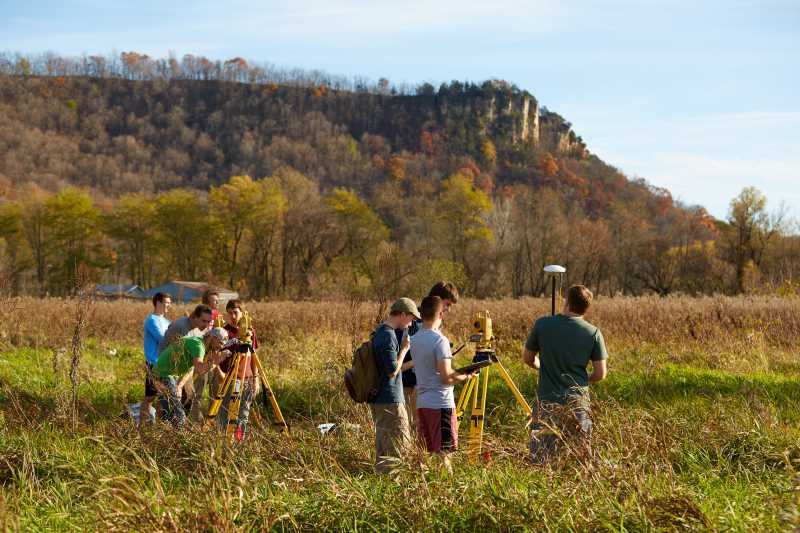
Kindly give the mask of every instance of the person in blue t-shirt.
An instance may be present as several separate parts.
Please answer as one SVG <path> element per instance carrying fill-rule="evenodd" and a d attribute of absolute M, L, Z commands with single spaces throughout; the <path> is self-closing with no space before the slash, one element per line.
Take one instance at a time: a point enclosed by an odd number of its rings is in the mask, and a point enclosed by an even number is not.
<path fill-rule="evenodd" d="M 410 347 L 410 338 L 407 334 L 403 336 L 402 342 L 398 342 L 395 330 L 406 330 L 415 318 L 419 319 L 420 315 L 414 302 L 408 298 L 400 298 L 392 304 L 388 318 L 377 327 L 372 336 L 373 350 L 379 377 L 379 386 L 377 396 L 369 403 L 375 427 L 376 462 L 375 466 L 377 473 L 386 473 L 390 471 L 394 463 L 401 461 L 411 443 L 408 417 L 403 392 L 403 383 L 400 369 L 404 358 Z"/>
<path fill-rule="evenodd" d="M 148 315 L 144 322 L 144 329 L 143 333 L 144 341 L 145 368 L 146 374 L 144 399 L 140 406 L 139 424 L 144 423 L 150 416 L 150 405 L 158 394 L 153 380 L 155 375 L 153 368 L 158 360 L 159 353 L 158 348 L 170 323 L 165 316 L 171 304 L 171 295 L 159 291 L 152 297 L 154 312 Z"/>
<path fill-rule="evenodd" d="M 417 380 L 414 368 L 414 364 L 409 351 L 406 355 L 401 368 L 402 374 L 404 397 L 407 411 L 411 414 L 411 426 L 415 431 L 418 427 L 418 415 L 416 405 L 416 390 Z M 452 306 L 458 302 L 459 294 L 457 287 L 453 284 L 445 281 L 440 281 L 433 286 L 429 292 L 428 297 L 436 296 L 442 300 L 444 313 L 448 312 Z M 422 319 L 415 319 L 408 328 L 408 333 L 411 337 L 418 332 L 422 326 Z M 404 330 L 396 328 L 395 332 L 397 336 L 398 343 L 402 342 Z"/>

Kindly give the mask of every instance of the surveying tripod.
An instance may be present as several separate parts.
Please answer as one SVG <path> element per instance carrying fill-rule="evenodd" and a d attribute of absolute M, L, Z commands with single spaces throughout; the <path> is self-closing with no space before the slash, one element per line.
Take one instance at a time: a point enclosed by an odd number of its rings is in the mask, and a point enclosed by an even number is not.
<path fill-rule="evenodd" d="M 226 436 L 231 437 L 235 435 L 238 427 L 239 412 L 244 384 L 244 379 L 239 377 L 240 373 L 244 376 L 247 366 L 252 364 L 255 368 L 265 396 L 265 404 L 268 399 L 274 414 L 274 425 L 279 426 L 282 433 L 288 435 L 289 429 L 265 374 L 257 354 L 253 348 L 252 339 L 251 320 L 249 314 L 245 312 L 237 326 L 243 333 L 242 339 L 233 339 L 227 343 L 225 347 L 233 352 L 233 359 L 228 372 L 216 391 L 209 408 L 208 418 L 215 419 L 225 398 L 230 395 L 227 411 Z"/>
<path fill-rule="evenodd" d="M 484 422 L 486 415 L 486 404 L 491 367 L 496 366 L 499 374 L 513 394 L 517 402 L 530 420 L 532 413 L 531 407 L 524 398 L 497 356 L 494 347 L 494 338 L 492 332 L 492 323 L 488 310 L 477 314 L 473 327 L 473 334 L 470 338 L 471 342 L 476 342 L 476 354 L 473 360 L 474 364 L 459 371 L 464 372 L 479 368 L 479 373 L 469 378 L 462 389 L 456 405 L 456 416 L 461 420 L 467 407 L 471 405 L 468 439 L 468 456 L 471 462 L 477 462 L 481 456 Z"/>

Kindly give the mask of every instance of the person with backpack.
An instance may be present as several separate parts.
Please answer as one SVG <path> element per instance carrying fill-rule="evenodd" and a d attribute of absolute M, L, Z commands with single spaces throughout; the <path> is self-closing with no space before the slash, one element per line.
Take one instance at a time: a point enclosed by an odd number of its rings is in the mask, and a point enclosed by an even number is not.
<path fill-rule="evenodd" d="M 377 393 L 369 402 L 376 433 L 375 445 L 376 451 L 375 470 L 379 473 L 388 473 L 396 463 L 400 461 L 411 443 L 409 421 L 405 403 L 401 370 L 402 363 L 410 348 L 411 340 L 409 335 L 404 335 L 400 344 L 395 333 L 396 329 L 406 330 L 414 319 L 421 319 L 420 314 L 415 303 L 410 298 L 400 298 L 392 304 L 388 318 L 377 327 L 372 336 L 372 349 L 378 377 Z"/>

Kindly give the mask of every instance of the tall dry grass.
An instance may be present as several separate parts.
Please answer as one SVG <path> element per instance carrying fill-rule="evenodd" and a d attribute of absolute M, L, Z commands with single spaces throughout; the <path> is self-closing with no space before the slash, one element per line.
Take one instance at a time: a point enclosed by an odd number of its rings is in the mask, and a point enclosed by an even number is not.
<path fill-rule="evenodd" d="M 759 297 L 659 297 L 598 299 L 586 318 L 601 328 L 611 352 L 629 351 L 631 356 L 626 364 L 644 368 L 665 362 L 681 363 L 701 359 L 711 368 L 745 371 L 779 369 L 797 362 L 793 355 L 800 342 L 800 298 Z M 365 337 L 373 324 L 377 303 L 272 301 L 246 303 L 260 337 L 271 340 L 312 335 L 327 335 L 333 342 L 332 350 L 347 352 L 352 348 L 340 335 Z M 0 313 L 0 341 L 7 346 L 58 349 L 69 345 L 75 324 L 76 302 L 68 299 L 19 298 L 12 301 Z M 477 310 L 490 310 L 501 352 L 508 356 L 516 356 L 534 320 L 549 313 L 550 299 L 523 298 L 495 300 L 462 300 L 446 317 L 446 331 L 455 344 L 468 337 L 471 320 Z M 149 302 L 99 301 L 93 305 L 85 325 L 84 336 L 108 343 L 135 344 L 141 342 L 143 318 L 152 310 Z M 193 305 L 173 306 L 170 319 L 189 312 Z"/>

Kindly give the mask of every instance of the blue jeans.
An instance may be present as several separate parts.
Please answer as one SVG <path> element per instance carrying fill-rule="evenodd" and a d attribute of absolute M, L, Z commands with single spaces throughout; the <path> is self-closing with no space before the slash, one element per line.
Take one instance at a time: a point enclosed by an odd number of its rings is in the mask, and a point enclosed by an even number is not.
<path fill-rule="evenodd" d="M 588 442 L 592 432 L 593 424 L 587 407 L 556 404 L 544 404 L 540 403 L 537 407 L 537 420 L 532 426 L 530 446 L 530 452 L 532 461 L 537 464 L 544 464 L 557 451 L 561 444 L 569 441 L 581 444 Z"/>
<path fill-rule="evenodd" d="M 177 385 L 179 380 L 179 376 L 160 377 L 161 384 L 166 388 L 166 392 L 162 392 L 159 397 L 163 407 L 165 405 L 169 408 L 164 411 L 169 413 L 165 419 L 171 421 L 176 428 L 181 428 L 185 426 L 186 422 L 186 416 L 183 405 L 177 394 Z"/>

